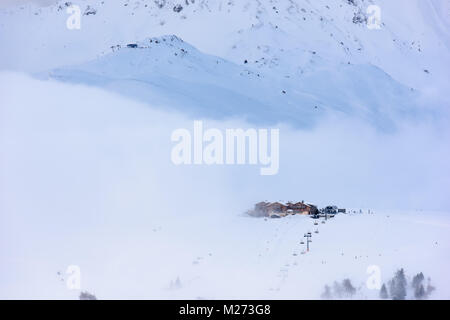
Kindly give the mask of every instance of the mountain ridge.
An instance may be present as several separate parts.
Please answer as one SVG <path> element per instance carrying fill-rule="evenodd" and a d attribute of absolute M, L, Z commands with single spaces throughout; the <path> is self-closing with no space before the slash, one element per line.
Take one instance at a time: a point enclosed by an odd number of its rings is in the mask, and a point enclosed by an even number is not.
<path fill-rule="evenodd" d="M 400 114 L 404 117 L 414 117 L 415 113 L 426 114 L 415 101 L 418 97 L 414 91 L 401 85 L 377 67 L 369 65 L 323 64 L 319 70 L 305 71 L 301 77 L 280 80 L 274 76 L 250 65 L 238 65 L 224 59 L 202 53 L 173 34 L 162 37 L 154 37 L 132 44 L 126 44 L 113 48 L 110 53 L 81 65 L 54 69 L 48 73 L 41 73 L 40 77 L 46 77 L 62 81 L 98 86 L 155 105 L 163 105 L 189 114 L 195 117 L 205 116 L 217 119 L 241 117 L 258 124 L 285 122 L 300 128 L 313 126 L 319 118 L 327 114 L 344 114 L 361 117 L 380 129 L 391 130 L 395 128 L 395 123 Z M 377 90 L 382 90 L 385 99 L 377 98 Z"/>

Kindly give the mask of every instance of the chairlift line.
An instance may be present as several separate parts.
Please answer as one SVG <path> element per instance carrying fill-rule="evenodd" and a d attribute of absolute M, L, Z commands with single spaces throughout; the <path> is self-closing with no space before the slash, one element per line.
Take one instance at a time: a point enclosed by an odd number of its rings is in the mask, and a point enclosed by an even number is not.
<path fill-rule="evenodd" d="M 307 232 L 309 233 L 306 233 L 304 237 L 308 238 L 307 239 L 306 241 L 307 247 L 307 252 L 309 252 L 309 243 L 310 243 L 313 241 L 310 239 L 312 236 L 311 232 Z"/>

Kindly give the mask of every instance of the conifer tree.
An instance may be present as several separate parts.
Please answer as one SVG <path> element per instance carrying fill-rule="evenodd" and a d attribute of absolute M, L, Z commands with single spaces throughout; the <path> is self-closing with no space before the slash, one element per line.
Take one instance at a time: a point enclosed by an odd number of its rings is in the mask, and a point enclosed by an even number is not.
<path fill-rule="evenodd" d="M 380 291 L 380 298 L 383 299 L 388 299 L 389 297 L 386 286 L 387 285 L 383 284 Z"/>

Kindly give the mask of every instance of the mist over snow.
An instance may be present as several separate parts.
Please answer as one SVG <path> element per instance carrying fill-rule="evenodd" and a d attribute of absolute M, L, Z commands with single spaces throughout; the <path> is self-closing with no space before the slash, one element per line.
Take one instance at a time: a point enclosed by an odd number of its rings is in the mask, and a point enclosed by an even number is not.
<path fill-rule="evenodd" d="M 402 247 L 403 241 L 414 239 L 414 244 L 420 245 L 431 216 L 437 220 L 426 246 L 439 242 L 439 250 L 428 259 L 448 255 L 448 214 L 431 214 L 430 210 L 448 207 L 447 135 L 426 125 L 403 128 L 395 135 L 378 132 L 356 120 L 326 120 L 323 125 L 311 131 L 298 131 L 286 126 L 281 127 L 280 173 L 276 176 L 262 177 L 255 166 L 176 167 L 170 161 L 170 133 L 173 128 L 192 128 L 192 120 L 180 115 L 165 112 L 98 89 L 36 80 L 20 74 L 2 73 L 2 193 L 2 261 L 7 261 L 2 268 L 2 297 L 74 298 L 74 294 L 57 281 L 55 273 L 74 263 L 81 266 L 83 284 L 103 298 L 208 297 L 212 298 L 289 297 L 319 298 L 323 284 L 334 281 L 333 276 L 351 274 L 347 268 L 351 265 L 360 281 L 365 281 L 367 265 L 380 262 L 387 274 L 405 258 L 411 270 L 424 271 L 442 286 L 449 284 L 446 268 L 430 268 L 423 257 L 419 259 L 414 254 L 421 249 L 415 246 L 401 259 L 377 258 L 374 251 L 386 252 Z M 331 274 L 312 280 L 305 279 L 301 272 L 291 280 L 311 289 L 291 288 L 292 283 L 276 294 L 268 289 L 280 286 L 273 278 L 298 249 L 299 233 L 311 229 L 312 219 L 300 217 L 296 229 L 288 225 L 290 232 L 284 238 L 275 230 L 281 227 L 259 219 L 244 218 L 241 214 L 261 199 L 296 199 L 299 195 L 317 204 L 337 203 L 343 206 L 376 210 L 378 219 L 386 219 L 386 208 L 411 208 L 412 217 L 422 222 L 410 221 L 399 213 L 399 221 L 392 229 L 378 228 L 381 235 L 354 235 L 362 241 L 367 237 L 381 239 L 383 233 L 394 232 L 399 245 L 371 244 L 355 249 L 353 238 L 345 248 L 340 232 L 350 227 L 362 230 L 373 229 L 373 220 L 353 220 L 329 222 L 330 233 L 342 240 L 337 243 L 332 235 L 325 241 L 325 230 L 315 248 L 316 262 L 326 258 L 328 251 L 348 250 L 348 260 L 336 261 Z M 237 120 L 225 123 L 208 120 L 205 124 L 212 127 L 244 128 L 250 125 Z M 290 246 L 278 244 L 264 260 L 257 255 L 265 250 L 265 242 L 279 239 Z M 168 289 L 170 281 L 180 277 L 185 289 L 172 291 Z M 359 264 L 350 264 L 354 252 L 371 256 Z M 198 268 L 192 264 L 198 256 L 211 260 Z M 418 149 L 427 154 L 427 161 L 415 157 Z M 240 283 L 248 288 L 238 294 L 234 288 Z M 304 148 L 295 151 L 291 146 L 300 142 Z M 275 255 L 277 263 L 262 263 Z M 29 108 L 38 100 L 40 108 Z M 239 269 L 240 277 L 232 276 Z"/>
<path fill-rule="evenodd" d="M 354 298 L 379 299 L 379 291 L 366 288 L 368 266 L 380 266 L 382 282 L 387 284 L 397 270 L 404 267 L 408 282 L 421 271 L 436 288 L 430 298 L 450 299 L 449 253 L 450 245 L 450 168 L 449 83 L 450 57 L 449 1 L 362 1 L 182 1 L 182 11 L 173 10 L 179 1 L 85 1 L 78 1 L 83 13 L 80 30 L 67 30 L 65 2 L 47 6 L 26 3 L 0 8 L 0 261 L 0 298 L 77 298 L 80 290 L 67 290 L 67 266 L 80 266 L 82 288 L 101 298 L 238 299 L 320 299 L 325 286 L 349 278 L 357 290 Z M 171 133 L 180 127 L 193 131 L 194 120 L 202 120 L 205 128 L 280 129 L 279 173 L 272 176 L 260 176 L 260 165 L 174 165 L 171 160 Z M 250 218 L 245 212 L 259 201 L 303 201 L 323 207 L 332 203 L 350 211 L 317 226 L 311 218 L 297 215 L 279 219 Z M 382 8 L 382 29 L 370 30 L 365 26 L 366 7 L 374 3 Z M 313 232 L 312 251 L 304 255 L 303 234 Z"/>

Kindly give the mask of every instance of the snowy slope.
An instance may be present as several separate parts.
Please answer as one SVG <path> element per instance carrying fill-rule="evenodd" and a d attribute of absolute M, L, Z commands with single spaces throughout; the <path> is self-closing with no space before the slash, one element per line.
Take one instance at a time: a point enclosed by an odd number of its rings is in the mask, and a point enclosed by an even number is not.
<path fill-rule="evenodd" d="M 285 121 L 289 117 L 295 127 L 308 127 L 329 110 L 363 118 L 383 130 L 395 129 L 397 120 L 446 117 L 450 100 L 443 93 L 450 87 L 446 70 L 450 69 L 449 40 L 446 19 L 447 1 L 388 1 L 377 3 L 382 11 L 382 30 L 370 30 L 365 26 L 367 2 L 363 1 L 253 1 L 205 1 L 186 2 L 180 12 L 175 11 L 176 1 L 143 1 L 83 2 L 82 30 L 68 30 L 65 26 L 67 16 L 65 3 L 42 8 L 34 8 L 30 5 L 5 10 L 1 12 L 0 40 L 8 46 L 0 54 L 0 67 L 40 72 L 72 64 L 79 67 L 62 67 L 52 73 L 61 79 L 104 86 L 150 103 L 184 110 L 192 115 L 218 118 L 243 116 L 259 123 Z M 148 44 L 149 35 L 173 34 L 186 41 L 175 46 Z M 111 47 L 140 41 L 148 50 L 116 50 Z M 182 47 L 189 53 L 175 55 Z"/>
<path fill-rule="evenodd" d="M 445 71 L 450 65 L 448 20 L 449 22 L 449 0 L 383 0 L 374 2 L 359 0 L 312 1 L 308 0 L 294 1 L 285 0 L 245 1 L 204 0 L 183 2 L 170 0 L 154 1 L 133 1 L 127 0 L 113 1 L 88 0 L 78 2 L 84 14 L 95 9 L 96 14 L 83 15 L 81 30 L 72 31 L 65 28 L 68 15 L 63 1 L 58 5 L 40 8 L 28 5 L 1 11 L 0 39 L 8 48 L 1 53 L 1 68 L 48 69 L 57 66 L 83 62 L 109 50 L 110 46 L 122 43 L 138 41 L 148 37 L 175 34 L 206 53 L 213 54 L 240 64 L 246 59 L 262 68 L 271 68 L 275 66 L 279 75 L 293 74 L 312 67 L 310 60 L 313 52 L 322 59 L 342 63 L 369 63 L 377 66 L 405 85 L 421 89 L 430 88 L 449 88 L 449 81 Z M 374 3 L 380 7 L 382 26 L 381 30 L 369 30 L 365 25 L 367 7 Z M 179 13 L 172 10 L 179 2 L 183 8 Z M 431 73 L 423 73 L 425 68 Z M 263 58 L 268 64 L 261 63 Z"/>
<path fill-rule="evenodd" d="M 398 268 L 404 267 L 408 278 L 422 271 L 436 288 L 432 298 L 446 299 L 450 297 L 449 258 L 449 212 L 433 212 L 428 209 L 439 201 L 443 208 L 448 207 L 448 153 L 446 139 L 440 141 L 415 127 L 406 135 L 368 137 L 365 126 L 357 128 L 358 135 L 341 133 L 348 125 L 325 127 L 301 134 L 284 129 L 281 144 L 287 146 L 282 152 L 281 173 L 269 179 L 259 177 L 255 168 L 230 166 L 174 166 L 170 161 L 170 133 L 174 127 L 190 128 L 192 121 L 177 114 L 158 111 L 148 106 L 96 88 L 49 81 L 39 81 L 22 75 L 2 73 L 0 77 L 0 94 L 5 103 L 0 105 L 0 148 L 3 152 L 0 170 L 0 298 L 76 298 L 80 290 L 69 290 L 66 285 L 68 265 L 78 265 L 81 270 L 81 289 L 95 293 L 100 298 L 224 298 L 279 299 L 319 298 L 325 285 L 348 278 L 358 289 L 357 298 L 378 298 L 378 292 L 366 288 L 367 268 L 372 265 L 380 266 L 382 282 L 387 282 Z M 315 227 L 311 218 L 298 216 L 268 221 L 241 215 L 257 201 L 270 197 L 275 199 L 310 200 L 322 207 L 331 202 L 347 208 L 353 204 L 367 204 L 373 213 L 342 215 Z M 300 243 L 306 231 L 314 232 L 310 254 L 300 254 L 306 247 Z M 412 205 L 423 210 L 404 211 L 375 209 L 387 204 L 399 206 Z M 295 141 L 300 141 L 313 156 L 288 147 Z M 414 158 L 418 149 L 426 154 L 428 160 Z M 233 127 L 246 125 L 242 123 L 229 123 Z M 214 122 L 206 122 L 213 127 L 219 126 Z M 174 285 L 179 277 L 181 287 Z M 334 161 L 326 161 L 331 153 Z"/>
<path fill-rule="evenodd" d="M 318 118 L 322 118 L 329 112 L 339 113 L 363 118 L 371 124 L 383 129 L 392 130 L 398 118 L 406 119 L 433 115 L 429 110 L 419 106 L 417 93 L 397 82 L 377 67 L 370 65 L 336 65 L 318 60 L 319 67 L 312 71 L 305 71 L 301 77 L 278 79 L 274 74 L 253 66 L 238 65 L 220 58 L 204 54 L 175 36 L 157 37 L 138 42 L 138 48 L 127 48 L 125 44 L 102 57 L 79 66 L 58 68 L 42 75 L 59 80 L 103 87 L 151 104 L 174 108 L 198 117 L 208 117 L 216 119 L 241 117 L 259 123 L 268 123 L 287 122 L 295 127 L 305 128 L 314 125 Z"/>

